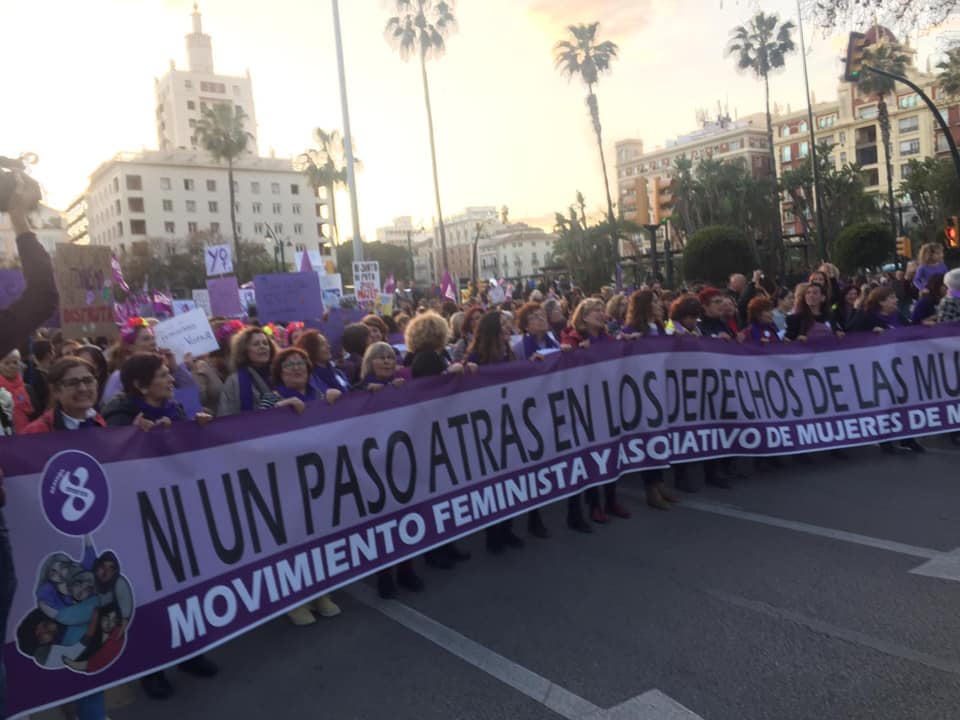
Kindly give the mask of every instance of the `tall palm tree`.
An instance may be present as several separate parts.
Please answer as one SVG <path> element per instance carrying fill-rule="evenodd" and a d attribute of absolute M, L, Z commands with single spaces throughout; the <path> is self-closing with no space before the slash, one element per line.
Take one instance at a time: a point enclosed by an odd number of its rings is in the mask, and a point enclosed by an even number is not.
<path fill-rule="evenodd" d="M 587 87 L 588 93 L 586 101 L 590 114 L 601 160 L 607 202 L 608 222 L 612 229 L 615 225 L 615 220 L 606 164 L 603 149 L 601 127 L 597 97 L 594 90 L 601 73 L 609 71 L 613 60 L 618 57 L 618 46 L 610 41 L 597 42 L 598 21 L 588 24 L 572 25 L 567 28 L 573 40 L 561 40 L 554 47 L 554 59 L 555 67 L 564 76 L 568 78 L 579 77 Z"/>
<path fill-rule="evenodd" d="M 937 69 L 941 71 L 938 77 L 938 81 L 941 88 L 946 94 L 955 97 L 960 96 L 960 47 L 951 47 L 946 54 L 946 58 L 937 63 Z"/>
<path fill-rule="evenodd" d="M 752 71 L 764 84 L 770 175 L 770 190 L 773 207 L 775 249 L 778 256 L 778 263 L 783 261 L 783 243 L 779 193 L 773 137 L 773 127 L 770 106 L 770 95 L 769 76 L 772 71 L 784 67 L 786 55 L 795 50 L 792 34 L 795 26 L 791 21 L 780 22 L 778 15 L 759 12 L 745 25 L 732 28 L 726 54 L 736 56 L 737 68 L 743 71 Z"/>
<path fill-rule="evenodd" d="M 420 61 L 424 99 L 427 115 L 438 230 L 440 235 L 443 268 L 448 269 L 446 238 L 440 199 L 433 121 L 426 65 L 427 59 L 440 57 L 446 49 L 446 36 L 455 29 L 456 23 L 451 3 L 440 0 L 394 0 L 396 15 L 389 18 L 386 25 L 386 33 L 388 40 L 398 51 L 402 59 L 407 61 L 415 52 Z"/>
<path fill-rule="evenodd" d="M 321 188 L 325 188 L 330 208 L 333 241 L 335 245 L 339 245 L 339 235 L 335 205 L 335 192 L 337 188 L 347 187 L 345 154 L 342 136 L 338 130 L 326 131 L 321 128 L 314 128 L 313 137 L 319 147 L 308 149 L 297 157 L 294 164 L 296 169 L 303 173 L 316 193 Z M 359 168 L 360 164 L 359 160 L 355 159 L 355 168 Z"/>
<path fill-rule="evenodd" d="M 864 96 L 876 95 L 878 103 L 878 123 L 880 127 L 887 181 L 889 219 L 894 236 L 898 235 L 898 223 L 894 202 L 893 171 L 890 140 L 891 134 L 891 124 L 885 97 L 895 92 L 896 84 L 893 79 L 870 71 L 865 68 L 860 74 L 858 92 Z M 905 75 L 910 59 L 899 43 L 882 39 L 865 49 L 863 62 L 865 66 L 870 66 L 899 75 Z"/>
<path fill-rule="evenodd" d="M 235 250 L 235 257 L 238 277 L 242 268 L 241 245 L 237 230 L 234 181 L 234 160 L 245 152 L 252 135 L 244 129 L 244 124 L 248 117 L 242 107 L 225 103 L 202 108 L 201 116 L 196 125 L 196 134 L 202 145 L 218 162 L 224 159 L 227 163 L 231 226 Z"/>

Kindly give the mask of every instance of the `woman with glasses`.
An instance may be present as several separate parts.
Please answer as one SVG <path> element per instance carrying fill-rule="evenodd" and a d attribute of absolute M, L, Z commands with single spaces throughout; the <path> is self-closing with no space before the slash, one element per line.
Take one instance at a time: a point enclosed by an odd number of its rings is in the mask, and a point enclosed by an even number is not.
<path fill-rule="evenodd" d="M 397 363 L 396 352 L 392 346 L 385 342 L 374 342 L 367 349 L 364 355 L 361 367 L 361 387 L 366 390 L 377 391 L 388 385 L 398 387 L 404 384 L 404 379 L 397 374 Z"/>

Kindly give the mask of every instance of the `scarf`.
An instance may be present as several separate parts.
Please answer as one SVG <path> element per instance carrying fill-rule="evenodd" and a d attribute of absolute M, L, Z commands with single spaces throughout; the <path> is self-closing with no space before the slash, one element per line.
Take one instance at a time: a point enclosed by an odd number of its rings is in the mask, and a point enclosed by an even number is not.
<path fill-rule="evenodd" d="M 330 365 L 325 367 L 321 366 L 317 366 L 312 373 L 310 380 L 310 384 L 318 390 L 323 391 L 330 389 L 336 389 L 342 392 L 348 391 L 350 387 L 348 380 L 345 374 L 334 366 Z"/>
<path fill-rule="evenodd" d="M 876 326 L 882 326 L 886 329 L 892 329 L 902 327 L 902 319 L 899 313 L 895 312 L 889 315 L 885 315 L 878 313 L 873 314 Z"/>
<path fill-rule="evenodd" d="M 241 411 L 249 411 L 254 409 L 253 395 L 254 383 L 258 384 L 258 392 L 262 393 L 262 388 L 269 386 L 268 379 L 268 370 L 265 368 L 261 369 L 250 367 L 244 367 L 237 370 L 240 397 L 241 407 Z M 253 378 L 255 372 L 257 377 Z"/>
<path fill-rule="evenodd" d="M 32 403 L 22 376 L 18 373 L 14 379 L 9 379 L 0 375 L 0 387 L 8 391 L 13 399 L 13 421 L 15 432 L 21 432 L 29 422 L 34 410 Z"/>
<path fill-rule="evenodd" d="M 779 331 L 775 324 L 763 324 L 753 323 L 750 327 L 750 336 L 752 341 L 757 342 L 761 342 L 766 339 L 769 342 L 780 342 Z"/>
<path fill-rule="evenodd" d="M 275 391 L 283 399 L 295 397 L 306 403 L 314 401 L 317 397 L 317 389 L 308 384 L 305 393 L 301 393 L 282 384 L 277 387 Z"/>
<path fill-rule="evenodd" d="M 377 377 L 373 372 L 364 378 L 363 378 L 360 384 L 362 388 L 367 388 L 370 384 L 389 385 L 396 377 L 396 372 L 388 379 L 384 379 Z"/>
<path fill-rule="evenodd" d="M 544 335 L 542 342 L 538 341 L 536 337 L 528 333 L 523 335 L 523 343 L 524 355 L 527 359 L 532 358 L 535 353 L 542 349 L 555 349 L 559 348 L 559 344 L 550 332 Z"/>
<path fill-rule="evenodd" d="M 183 412 L 179 404 L 171 400 L 166 402 L 160 407 L 155 406 L 148 403 L 142 398 L 131 398 L 132 403 L 142 414 L 144 418 L 152 422 L 155 422 L 163 418 L 168 418 L 172 423 L 183 419 Z"/>
<path fill-rule="evenodd" d="M 948 296 L 955 299 L 960 299 L 960 290 L 948 290 Z"/>

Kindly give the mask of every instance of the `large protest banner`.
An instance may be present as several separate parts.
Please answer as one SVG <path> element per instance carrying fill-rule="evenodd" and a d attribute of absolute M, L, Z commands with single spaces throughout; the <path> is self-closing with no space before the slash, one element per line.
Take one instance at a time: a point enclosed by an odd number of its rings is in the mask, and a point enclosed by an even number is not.
<path fill-rule="evenodd" d="M 792 454 L 960 429 L 960 324 L 850 336 L 841 341 L 764 347 L 682 337 L 601 343 L 586 350 L 551 355 L 543 361 L 484 366 L 477 375 L 427 378 L 381 392 L 349 394 L 334 406 L 312 404 L 302 416 L 283 408 L 218 419 L 203 428 L 186 421 L 167 430 L 144 433 L 132 427 L 26 436 L 3 441 L 10 531 L 20 580 L 4 645 L 11 710 L 19 714 L 148 673 L 226 641 L 314 597 L 445 542 L 632 471 L 730 455 Z"/>
<path fill-rule="evenodd" d="M 104 336 L 110 338 L 118 333 L 114 312 L 113 277 L 110 247 L 58 243 L 53 262 L 60 301 L 61 326 L 65 337 L 71 338 Z"/>

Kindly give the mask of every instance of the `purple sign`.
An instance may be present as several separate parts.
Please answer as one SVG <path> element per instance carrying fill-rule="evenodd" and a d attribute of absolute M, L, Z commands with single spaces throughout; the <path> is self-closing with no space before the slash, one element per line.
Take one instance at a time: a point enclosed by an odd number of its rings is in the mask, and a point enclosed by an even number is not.
<path fill-rule="evenodd" d="M 240 301 L 238 281 L 235 275 L 217 278 L 210 278 L 205 282 L 209 293 L 210 306 L 212 314 L 227 317 L 237 317 L 243 315 L 243 309 Z"/>
<path fill-rule="evenodd" d="M 637 471 L 727 456 L 788 455 L 960 430 L 960 398 L 956 361 L 960 322 L 784 345 L 736 344 L 706 338 L 664 337 L 604 343 L 542 359 L 483 366 L 476 375 L 427 377 L 374 393 L 348 393 L 333 406 L 313 402 L 301 416 L 284 407 L 220 418 L 202 427 L 188 420 L 146 433 L 132 427 L 15 436 L 4 443 L 8 520 L 18 573 L 28 579 L 17 586 L 4 645 L 11 715 L 35 711 L 121 683 L 205 651 L 332 590 L 485 527 Z M 99 608 L 101 644 L 93 651 L 82 641 Z"/>
<path fill-rule="evenodd" d="M 317 272 L 299 272 L 263 275 L 256 276 L 254 280 L 256 295 L 258 319 L 262 322 L 285 322 L 314 320 L 323 317 L 323 307 L 322 292 Z"/>
<path fill-rule="evenodd" d="M 0 269 L 0 308 L 4 308 L 8 306 L 22 294 L 25 288 L 25 281 L 22 272 L 16 269 Z"/>

